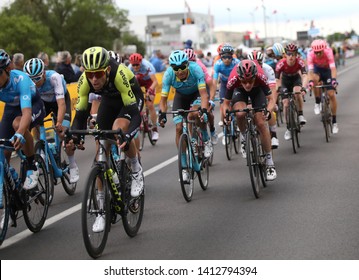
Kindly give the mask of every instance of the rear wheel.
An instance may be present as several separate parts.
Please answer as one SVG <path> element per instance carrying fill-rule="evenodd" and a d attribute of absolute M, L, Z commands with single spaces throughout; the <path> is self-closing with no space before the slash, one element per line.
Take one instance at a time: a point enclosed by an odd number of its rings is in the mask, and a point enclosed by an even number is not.
<path fill-rule="evenodd" d="M 98 258 L 102 253 L 106 245 L 107 240 L 110 227 L 111 214 L 110 209 L 110 197 L 107 182 L 104 177 L 103 172 L 100 166 L 94 166 L 91 170 L 85 186 L 84 194 L 81 211 L 82 233 L 85 247 L 89 255 L 93 258 Z M 93 226 L 97 218 L 103 218 L 104 220 L 105 226 L 103 231 L 95 232 L 94 233 Z M 99 199 L 99 189 L 102 189 L 103 199 Z"/>
<path fill-rule="evenodd" d="M 22 196 L 24 204 L 23 209 L 24 219 L 26 224 L 30 231 L 35 232 L 40 231 L 44 224 L 47 216 L 49 204 L 49 186 L 48 175 L 46 169 L 45 163 L 43 159 L 39 154 L 35 154 L 35 160 L 36 166 L 39 172 L 38 184 L 35 188 L 28 190 L 22 190 L 23 194 Z"/>
<path fill-rule="evenodd" d="M 194 188 L 193 171 L 192 167 L 191 158 L 193 154 L 191 156 L 191 150 L 189 147 L 190 143 L 187 134 L 182 134 L 179 141 L 178 156 L 179 177 L 182 193 L 186 201 L 189 202 L 192 200 L 193 192 Z"/>

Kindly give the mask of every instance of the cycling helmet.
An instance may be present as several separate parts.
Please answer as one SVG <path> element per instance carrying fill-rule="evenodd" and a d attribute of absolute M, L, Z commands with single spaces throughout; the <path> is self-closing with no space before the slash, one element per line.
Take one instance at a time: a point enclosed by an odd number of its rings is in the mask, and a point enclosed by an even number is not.
<path fill-rule="evenodd" d="M 105 48 L 96 46 L 92 47 L 85 50 L 82 56 L 82 60 L 83 66 L 84 67 L 86 71 L 94 71 L 104 69 L 109 65 L 110 57 L 108 52 Z"/>
<path fill-rule="evenodd" d="M 0 49 L 0 69 L 5 69 L 9 66 L 11 61 L 9 55 L 4 51 L 6 50 Z"/>
<path fill-rule="evenodd" d="M 231 45 L 227 44 L 224 44 L 221 49 L 219 54 L 221 55 L 226 54 L 228 54 L 233 55 L 234 51 L 234 49 Z"/>
<path fill-rule="evenodd" d="M 238 75 L 240 80 L 247 79 L 245 80 L 253 79 L 256 77 L 257 73 L 257 67 L 255 63 L 252 60 L 247 59 L 240 61 L 240 62 L 237 67 L 237 73 Z"/>
<path fill-rule="evenodd" d="M 23 71 L 31 78 L 33 77 L 42 75 L 45 69 L 44 63 L 41 59 L 37 58 L 33 58 L 26 61 L 23 67 Z"/>
<path fill-rule="evenodd" d="M 186 63 L 188 62 L 188 58 L 185 52 L 180 50 L 176 50 L 171 53 L 169 57 L 169 64 L 172 65 L 176 65 L 178 66 L 184 63 Z"/>
<path fill-rule="evenodd" d="M 286 45 L 285 50 L 286 52 L 290 51 L 288 52 L 298 52 L 298 48 L 295 44 L 291 43 L 290 43 Z"/>
<path fill-rule="evenodd" d="M 313 52 L 318 52 L 322 51 L 326 48 L 326 44 L 327 45 L 325 41 L 320 39 L 316 39 L 318 40 L 314 40 L 311 44 L 311 48 L 315 51 Z"/>
<path fill-rule="evenodd" d="M 224 44 L 223 42 L 222 44 L 220 44 L 217 48 L 217 52 L 219 55 Z"/>
<path fill-rule="evenodd" d="M 275 43 L 272 47 L 273 53 L 274 51 L 275 56 L 284 56 L 282 55 L 286 52 L 285 51 L 283 47 L 280 43 Z"/>
<path fill-rule="evenodd" d="M 183 50 L 186 54 L 187 55 L 189 60 L 192 61 L 196 61 L 196 55 L 193 49 L 192 49 L 187 48 Z"/>
<path fill-rule="evenodd" d="M 120 53 L 113 52 L 115 51 L 109 50 L 111 51 L 108 51 L 110 57 L 114 58 L 116 61 L 116 62 L 121 63 L 121 58 L 119 54 Z"/>
<path fill-rule="evenodd" d="M 264 56 L 263 55 L 260 51 L 257 51 L 255 50 L 253 51 L 247 55 L 249 60 L 257 60 L 258 62 L 258 63 L 262 64 Z"/>
<path fill-rule="evenodd" d="M 143 58 L 141 54 L 137 53 L 134 53 L 130 55 L 129 60 L 130 64 L 141 64 Z"/>

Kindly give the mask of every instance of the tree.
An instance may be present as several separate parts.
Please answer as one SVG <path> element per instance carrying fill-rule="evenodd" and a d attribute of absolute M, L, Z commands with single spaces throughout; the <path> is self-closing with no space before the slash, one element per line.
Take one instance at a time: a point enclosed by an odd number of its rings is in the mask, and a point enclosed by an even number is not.
<path fill-rule="evenodd" d="M 143 57 L 146 53 L 146 48 L 145 43 L 139 40 L 137 36 L 133 35 L 132 35 L 128 32 L 124 32 L 122 38 L 123 46 L 128 45 L 136 45 L 137 47 L 137 53 L 139 53 L 143 55 Z"/>

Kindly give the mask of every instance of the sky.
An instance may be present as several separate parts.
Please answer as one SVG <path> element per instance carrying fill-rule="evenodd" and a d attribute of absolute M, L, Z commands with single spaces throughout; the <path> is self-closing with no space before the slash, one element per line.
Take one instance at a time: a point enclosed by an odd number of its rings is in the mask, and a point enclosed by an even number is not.
<path fill-rule="evenodd" d="M 193 12 L 207 14 L 209 10 L 214 17 L 214 30 L 241 31 L 256 31 L 262 38 L 266 32 L 268 37 L 283 36 L 290 38 L 295 39 L 297 31 L 304 31 L 309 29 L 312 19 L 314 22 L 314 26 L 325 36 L 337 32 L 349 32 L 353 29 L 359 34 L 359 1 L 347 0 L 334 1 L 314 0 L 303 0 L 299 1 L 281 0 L 219 0 L 182 0 L 176 1 L 152 0 L 148 1 L 142 0 L 135 1 L 131 0 L 116 0 L 117 5 L 121 8 L 128 10 L 130 16 L 147 15 L 171 13 L 184 13 L 189 9 L 185 8 L 185 1 Z M 263 5 L 265 8 L 265 18 L 264 16 Z"/>

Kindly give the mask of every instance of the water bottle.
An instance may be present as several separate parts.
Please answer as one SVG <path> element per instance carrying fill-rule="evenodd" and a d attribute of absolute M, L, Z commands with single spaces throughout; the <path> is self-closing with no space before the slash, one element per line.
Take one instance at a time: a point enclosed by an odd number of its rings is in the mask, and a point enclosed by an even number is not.
<path fill-rule="evenodd" d="M 119 179 L 117 173 L 118 172 L 115 172 L 111 169 L 109 170 L 112 177 L 113 181 L 115 184 L 116 185 L 120 184 L 119 183 Z"/>
<path fill-rule="evenodd" d="M 20 184 L 18 173 L 16 171 L 13 167 L 9 167 L 10 172 L 15 184 L 15 187 L 18 188 Z"/>

